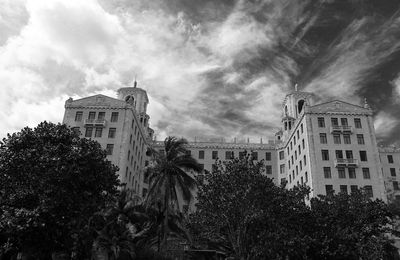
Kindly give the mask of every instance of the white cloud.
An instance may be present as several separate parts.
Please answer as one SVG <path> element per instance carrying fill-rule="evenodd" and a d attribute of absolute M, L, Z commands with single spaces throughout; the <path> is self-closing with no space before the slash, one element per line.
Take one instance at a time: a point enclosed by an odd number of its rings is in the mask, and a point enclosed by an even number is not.
<path fill-rule="evenodd" d="M 388 137 L 396 126 L 398 122 L 398 120 L 394 117 L 387 113 L 383 111 L 381 111 L 375 116 L 374 125 L 376 133 L 377 139 Z"/>

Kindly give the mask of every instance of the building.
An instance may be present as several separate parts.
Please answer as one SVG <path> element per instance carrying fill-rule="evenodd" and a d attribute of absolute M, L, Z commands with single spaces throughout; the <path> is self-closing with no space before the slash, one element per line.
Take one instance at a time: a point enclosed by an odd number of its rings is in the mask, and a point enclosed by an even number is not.
<path fill-rule="evenodd" d="M 147 106 L 149 102 L 146 91 L 138 87 L 135 80 L 134 87 L 122 88 L 118 90 L 118 97 L 117 99 L 101 95 L 96 95 L 76 100 L 68 99 L 65 103 L 65 112 L 63 122 L 79 133 L 84 137 L 94 140 L 100 143 L 103 149 L 107 150 L 107 159 L 120 168 L 118 172 L 120 181 L 125 184 L 125 188 L 140 196 L 145 196 L 148 187 L 144 175 L 143 168 L 148 162 L 146 151 L 153 138 L 154 131 L 149 126 L 149 115 L 147 115 Z"/>
<path fill-rule="evenodd" d="M 361 105 L 352 104 L 338 100 L 316 103 L 314 94 L 300 91 L 288 93 L 282 103 L 282 113 L 281 128 L 275 135 L 275 140 L 264 143 L 215 142 L 190 142 L 187 147 L 191 154 L 205 168 L 203 174 L 213 170 L 217 159 L 222 161 L 243 156 L 245 151 L 249 152 L 254 160 L 263 160 L 266 165 L 265 174 L 273 179 L 276 184 L 286 183 L 288 189 L 306 183 L 311 189 L 311 196 L 324 195 L 334 191 L 348 193 L 357 188 L 364 188 L 371 198 L 378 198 L 383 200 L 400 198 L 399 180 L 397 176 L 400 170 L 400 149 L 390 148 L 378 148 L 373 124 L 372 111 L 366 102 Z M 96 140 L 108 151 L 110 160 L 120 168 L 119 174 L 121 182 L 141 196 L 145 196 L 149 188 L 142 169 L 149 162 L 145 152 L 150 144 L 155 149 L 163 149 L 163 142 L 153 140 L 154 131 L 149 127 L 149 117 L 146 112 L 148 103 L 146 91 L 137 87 L 136 82 L 133 87 L 118 89 L 118 99 L 97 95 L 77 100 L 66 100 L 64 122 L 86 137 Z"/>

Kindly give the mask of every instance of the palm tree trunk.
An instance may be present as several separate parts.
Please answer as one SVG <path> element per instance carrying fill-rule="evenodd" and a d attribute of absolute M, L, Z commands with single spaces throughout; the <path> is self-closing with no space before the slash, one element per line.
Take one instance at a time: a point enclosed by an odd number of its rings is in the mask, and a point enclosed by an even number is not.
<path fill-rule="evenodd" d="M 164 227 L 164 231 L 163 246 L 165 252 L 167 250 L 168 230 L 168 225 L 169 207 L 169 190 L 171 182 L 169 178 L 167 178 L 167 185 L 164 187 L 166 188 L 165 193 L 165 198 L 164 205 L 165 203 Z"/>

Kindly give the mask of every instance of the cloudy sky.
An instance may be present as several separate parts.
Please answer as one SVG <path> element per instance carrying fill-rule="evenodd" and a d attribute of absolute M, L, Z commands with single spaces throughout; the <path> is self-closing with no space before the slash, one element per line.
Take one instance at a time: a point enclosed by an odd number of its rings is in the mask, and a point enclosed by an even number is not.
<path fill-rule="evenodd" d="M 150 97 L 149 112 L 152 126 L 160 139 L 168 135 L 186 136 L 191 141 L 196 135 L 210 138 L 223 137 L 228 141 L 235 137 L 256 141 L 271 138 L 280 125 L 282 99 L 298 82 L 300 90 L 313 92 L 323 99 L 340 99 L 360 104 L 365 96 L 374 111 L 376 131 L 379 141 L 385 144 L 400 143 L 400 0 L 324 0 L 316 1 L 266 0 L 238 1 L 228 0 L 31 0 L 0 0 L 0 137 L 26 126 L 34 126 L 44 120 L 61 122 L 64 111 L 64 102 L 69 97 L 78 98 L 101 93 L 115 97 L 115 91 L 121 87 L 131 86 L 136 74 L 139 86 L 147 91 Z"/>

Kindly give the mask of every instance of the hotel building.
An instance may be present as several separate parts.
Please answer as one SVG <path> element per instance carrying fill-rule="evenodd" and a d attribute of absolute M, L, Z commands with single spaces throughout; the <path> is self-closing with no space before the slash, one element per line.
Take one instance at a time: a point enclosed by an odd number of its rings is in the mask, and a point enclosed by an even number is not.
<path fill-rule="evenodd" d="M 286 95 L 282 105 L 281 129 L 275 135 L 275 140 L 264 143 L 190 142 L 187 147 L 191 154 L 205 168 L 202 174 L 212 171 L 217 159 L 222 161 L 242 156 L 248 151 L 254 160 L 263 160 L 266 167 L 265 174 L 274 180 L 276 184 L 286 183 L 287 189 L 297 185 L 306 184 L 311 188 L 311 196 L 324 195 L 334 191 L 348 193 L 357 188 L 363 188 L 371 198 L 388 199 L 400 199 L 399 179 L 397 179 L 400 171 L 400 150 L 393 148 L 378 148 L 373 124 L 372 111 L 366 102 L 362 106 L 337 100 L 315 104 L 316 97 L 311 93 L 303 92 L 296 90 Z M 135 82 L 134 87 L 118 89 L 118 99 L 101 95 L 97 95 L 77 100 L 66 100 L 64 123 L 81 132 L 82 136 L 98 141 L 107 152 L 110 160 L 119 167 L 120 180 L 142 197 L 147 193 L 148 185 L 142 169 L 150 159 L 146 155 L 147 146 L 151 146 L 156 150 L 163 149 L 163 142 L 153 140 L 154 131 L 149 127 L 149 117 L 146 112 L 148 103 L 146 91 L 137 87 Z"/>

